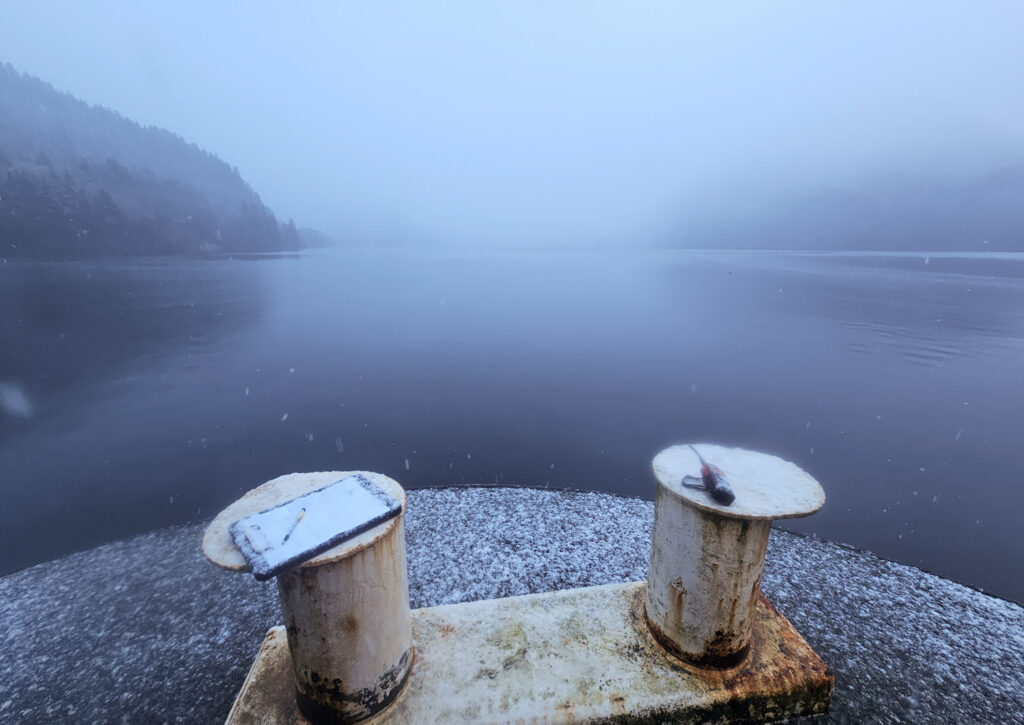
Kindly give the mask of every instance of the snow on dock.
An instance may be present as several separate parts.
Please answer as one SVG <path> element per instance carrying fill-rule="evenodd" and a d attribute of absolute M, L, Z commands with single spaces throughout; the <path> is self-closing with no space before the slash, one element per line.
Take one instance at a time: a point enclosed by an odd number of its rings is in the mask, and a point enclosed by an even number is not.
<path fill-rule="evenodd" d="M 202 557 L 200 542 L 205 523 L 162 530 L 66 557 L 0 579 L 0 723 L 97 722 L 222 723 L 266 630 L 281 621 L 275 586 L 215 569 Z M 1011 722 L 1024 711 L 1024 608 L 944 579 L 852 549 L 775 530 L 771 538 L 761 589 L 834 670 L 835 685 L 830 716 L 813 722 Z M 406 519 L 412 607 L 644 579 L 649 556 L 653 503 L 595 493 L 483 488 L 409 491 Z"/>

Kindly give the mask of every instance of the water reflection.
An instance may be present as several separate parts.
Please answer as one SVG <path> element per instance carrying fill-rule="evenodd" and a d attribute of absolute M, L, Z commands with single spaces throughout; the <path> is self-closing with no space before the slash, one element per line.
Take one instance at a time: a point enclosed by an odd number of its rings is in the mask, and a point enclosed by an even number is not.
<path fill-rule="evenodd" d="M 0 339 L 4 353 L 0 360 L 0 380 L 10 381 L 47 407 L 59 396 L 79 386 L 95 384 L 98 379 L 110 379 L 171 350 L 200 348 L 260 319 L 264 304 L 254 275 L 247 268 L 224 263 L 159 259 L 121 261 L 32 263 L 8 261 L 0 265 Z M 12 433 L 8 419 L 0 418 L 0 440 Z"/>
<path fill-rule="evenodd" d="M 203 356 L 231 335 L 241 333 L 258 323 L 266 310 L 258 276 L 252 268 L 225 262 L 133 259 L 92 262 L 0 263 L 0 400 L 0 463 L 6 504 L 0 512 L 0 570 L 8 571 L 84 546 L 182 519 L 159 514 L 169 498 L 161 493 L 159 480 L 187 475 L 180 467 L 158 468 L 169 452 L 162 430 L 163 419 L 179 415 L 191 405 L 191 390 L 168 399 L 169 370 L 201 369 Z"/>
<path fill-rule="evenodd" d="M 208 516 L 255 483 L 292 470 L 373 469 L 392 475 L 408 487 L 483 483 L 564 486 L 651 496 L 649 459 L 662 446 L 683 440 L 710 440 L 774 452 L 801 464 L 824 482 L 830 501 L 819 515 L 793 525 L 1023 599 L 1024 587 L 1001 574 L 1022 564 L 1024 545 L 1012 516 L 1024 503 L 1015 482 L 1024 466 L 1015 431 L 1024 428 L 1024 394 L 1017 383 L 1024 358 L 1024 298 L 1019 264 L 1001 263 L 999 275 L 979 272 L 976 260 L 916 261 L 808 256 L 653 252 L 643 254 L 419 251 L 388 250 L 272 259 L 147 263 L 107 273 L 114 291 L 64 304 L 22 338 L 36 353 L 1 377 L 26 380 L 44 392 L 30 362 L 50 354 L 67 319 L 118 320 L 77 342 L 81 354 L 46 363 L 66 392 L 45 401 L 46 415 L 6 421 L 0 461 L 14 505 L 0 512 L 0 538 L 6 571 L 77 547 L 171 523 Z M 86 274 L 70 264 L 66 276 Z"/>
<path fill-rule="evenodd" d="M 763 261 L 762 269 L 777 269 L 782 292 L 775 297 L 779 309 L 795 316 L 822 316 L 834 322 L 838 329 L 847 332 L 841 344 L 857 354 L 887 356 L 895 361 L 923 365 L 939 365 L 952 356 L 983 356 L 1000 351 L 1019 350 L 1024 332 L 1024 255 L 1013 254 L 956 256 L 948 253 L 941 255 L 792 255 L 750 258 Z"/>

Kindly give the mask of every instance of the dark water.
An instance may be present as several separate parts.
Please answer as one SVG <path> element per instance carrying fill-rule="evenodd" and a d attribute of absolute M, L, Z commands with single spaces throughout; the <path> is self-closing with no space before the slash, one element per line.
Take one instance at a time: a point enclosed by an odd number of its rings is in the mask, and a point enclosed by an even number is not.
<path fill-rule="evenodd" d="M 668 252 L 626 253 L 390 251 L 204 261 L 163 260 L 0 264 L 0 491 L 0 571 L 8 572 L 73 550 L 172 523 L 209 517 L 251 486 L 292 470 L 371 469 L 391 475 L 408 487 L 478 483 L 572 487 L 651 497 L 650 459 L 661 447 L 684 440 L 706 440 L 769 451 L 801 464 L 823 483 L 829 498 L 820 514 L 783 525 L 856 545 L 1024 601 L 1024 541 L 1019 523 L 1024 503 L 1024 255 L 963 257 L 849 256 Z"/>

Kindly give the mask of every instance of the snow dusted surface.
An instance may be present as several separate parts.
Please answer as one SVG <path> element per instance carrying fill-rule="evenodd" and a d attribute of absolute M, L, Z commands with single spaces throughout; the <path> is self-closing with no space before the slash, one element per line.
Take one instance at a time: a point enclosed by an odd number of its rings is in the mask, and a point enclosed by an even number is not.
<path fill-rule="evenodd" d="M 222 723 L 266 630 L 280 620 L 275 584 L 215 568 L 200 553 L 203 524 L 162 530 L 44 564 L 0 579 L 0 722 Z M 775 530 L 769 548 L 762 589 L 831 666 L 836 678 L 831 715 L 813 722 L 874 723 L 1024 723 L 1024 608 L 912 568 L 884 561 L 869 554 Z M 411 598 L 414 607 L 645 578 L 654 505 L 602 494 L 516 489 L 442 489 L 408 491 L 407 531 Z"/>
<path fill-rule="evenodd" d="M 232 524 L 230 530 L 235 543 L 245 556 L 258 578 L 265 579 L 290 565 L 304 561 L 357 533 L 401 512 L 402 504 L 364 476 L 357 475 L 345 478 L 287 502 L 244 518 Z"/>

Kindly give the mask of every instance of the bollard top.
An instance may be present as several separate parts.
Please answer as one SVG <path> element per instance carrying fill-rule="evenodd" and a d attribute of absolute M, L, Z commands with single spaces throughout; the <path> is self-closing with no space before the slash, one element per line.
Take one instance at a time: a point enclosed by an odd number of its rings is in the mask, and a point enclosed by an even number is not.
<path fill-rule="evenodd" d="M 401 503 L 404 515 L 406 501 L 404 489 L 394 480 L 382 474 L 362 471 L 338 472 L 291 473 L 271 480 L 251 490 L 226 508 L 207 527 L 203 539 L 203 553 L 214 564 L 225 569 L 242 572 L 250 571 L 250 566 L 234 542 L 229 532 L 229 527 L 234 521 L 270 508 L 325 486 L 335 481 L 358 474 L 366 477 L 386 491 Z M 390 519 L 330 549 L 299 565 L 299 567 L 317 566 L 344 558 L 365 548 L 390 531 L 391 527 L 397 526 L 402 514 L 397 517 Z"/>
<path fill-rule="evenodd" d="M 738 448 L 731 448 L 705 443 L 692 444 L 708 463 L 721 469 L 735 494 L 735 499 L 731 505 L 723 505 L 715 501 L 705 491 L 684 486 L 682 480 L 684 476 L 700 476 L 700 461 L 689 445 L 678 445 L 662 450 L 653 459 L 653 469 L 656 480 L 664 488 L 696 508 L 731 518 L 758 520 L 802 517 L 815 513 L 825 502 L 824 490 L 816 480 L 796 465 L 772 455 Z"/>

